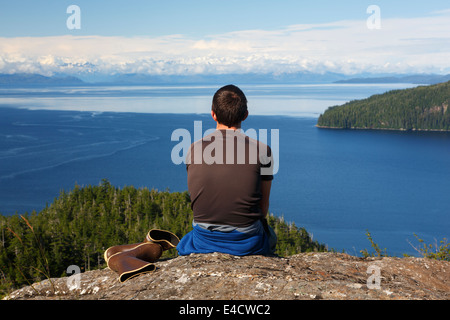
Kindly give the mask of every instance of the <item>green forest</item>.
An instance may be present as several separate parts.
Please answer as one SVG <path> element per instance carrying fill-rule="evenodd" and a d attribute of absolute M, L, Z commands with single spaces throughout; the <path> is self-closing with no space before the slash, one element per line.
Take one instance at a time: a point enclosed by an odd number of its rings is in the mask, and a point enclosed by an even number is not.
<path fill-rule="evenodd" d="M 96 186 L 75 186 L 71 191 L 61 191 L 58 197 L 41 211 L 9 216 L 0 216 L 1 239 L 0 254 L 0 297 L 13 289 L 51 277 L 67 276 L 67 268 L 71 265 L 78 265 L 82 271 L 107 267 L 102 255 L 107 248 L 114 245 L 135 243 L 143 241 L 148 231 L 153 228 L 168 230 L 174 233 L 180 238 L 192 229 L 192 213 L 189 192 L 173 192 L 128 186 L 118 189 L 104 179 Z M 297 227 L 294 223 L 286 223 L 282 217 L 269 215 L 268 221 L 278 235 L 277 255 L 286 256 L 301 252 L 316 251 L 326 251 L 326 246 L 313 240 L 305 229 Z M 176 250 L 168 250 L 163 257 L 173 257 L 177 254 Z"/>
<path fill-rule="evenodd" d="M 366 99 L 351 101 L 340 106 L 334 106 L 329 108 L 319 117 L 317 127 L 332 128 L 357 129 L 383 129 L 406 130 L 435 130 L 450 131 L 450 81 L 448 82 L 427 86 L 419 86 L 414 88 L 390 91 L 383 94 L 374 95 Z"/>

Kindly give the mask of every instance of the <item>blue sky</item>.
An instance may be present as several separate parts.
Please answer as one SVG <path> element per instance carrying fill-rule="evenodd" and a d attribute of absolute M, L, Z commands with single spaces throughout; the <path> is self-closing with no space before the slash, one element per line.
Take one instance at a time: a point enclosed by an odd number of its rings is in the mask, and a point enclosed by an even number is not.
<path fill-rule="evenodd" d="M 383 73 L 450 73 L 450 2 L 446 1 L 388 1 L 382 0 L 316 1 L 230 0 L 225 2 L 212 0 L 173 1 L 145 1 L 29 0 L 1 1 L 0 8 L 0 73 L 35 72 L 43 74 L 96 72 L 105 74 L 138 72 L 143 73 L 171 74 L 249 72 L 268 72 L 279 73 L 304 71 L 317 72 L 327 71 L 354 74 L 362 72 Z M 81 11 L 81 29 L 67 29 L 66 21 L 70 15 L 65 10 L 72 4 L 78 5 Z M 366 23 L 371 14 L 366 11 L 371 4 L 379 6 L 381 27 L 370 31 Z"/>
<path fill-rule="evenodd" d="M 30 36 L 51 36 L 68 34 L 114 36 L 136 36 L 140 35 L 157 36 L 175 34 L 183 34 L 194 37 L 200 37 L 210 34 L 252 29 L 276 29 L 290 25 L 310 23 L 320 23 L 351 19 L 367 20 L 366 8 L 373 4 L 378 5 L 382 11 L 383 18 L 404 18 L 419 17 L 433 14 L 433 12 L 450 9 L 450 4 L 447 0 L 411 1 L 349 0 L 345 1 L 325 0 L 308 1 L 294 0 L 229 0 L 225 2 L 214 0 L 175 0 L 163 1 L 141 0 L 126 1 L 122 0 L 97 1 L 89 0 L 22 0 L 6 1 L 2 0 L 1 4 L 0 19 L 0 36 L 5 37 Z M 72 4 L 79 5 L 82 15 L 82 29 L 72 32 L 67 29 L 65 23 L 68 16 L 66 12 L 67 7 Z"/>

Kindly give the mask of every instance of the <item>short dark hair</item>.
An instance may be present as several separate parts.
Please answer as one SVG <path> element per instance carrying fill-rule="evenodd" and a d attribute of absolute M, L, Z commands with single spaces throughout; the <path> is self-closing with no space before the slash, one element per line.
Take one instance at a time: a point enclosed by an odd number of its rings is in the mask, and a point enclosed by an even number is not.
<path fill-rule="evenodd" d="M 218 89 L 213 98 L 212 105 L 212 110 L 216 114 L 217 120 L 220 124 L 223 124 L 229 127 L 237 125 L 245 119 L 247 111 L 247 100 L 244 94 L 241 89 L 234 85 L 228 85 Z"/>

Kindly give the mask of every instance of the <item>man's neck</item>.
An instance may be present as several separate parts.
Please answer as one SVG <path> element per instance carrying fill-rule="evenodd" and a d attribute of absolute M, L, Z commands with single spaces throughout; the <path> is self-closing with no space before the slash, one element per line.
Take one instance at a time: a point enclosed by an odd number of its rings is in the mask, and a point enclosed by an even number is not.
<path fill-rule="evenodd" d="M 233 126 L 229 127 L 223 124 L 217 123 L 216 130 L 237 130 L 241 129 L 241 125 L 240 124 L 236 126 Z"/>

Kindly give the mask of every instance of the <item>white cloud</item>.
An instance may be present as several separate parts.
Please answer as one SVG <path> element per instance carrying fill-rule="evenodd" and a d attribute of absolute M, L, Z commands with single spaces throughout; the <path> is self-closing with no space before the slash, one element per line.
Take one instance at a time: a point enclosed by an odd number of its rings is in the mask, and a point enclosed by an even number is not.
<path fill-rule="evenodd" d="M 444 10 L 427 17 L 404 19 L 381 19 L 381 29 L 368 30 L 365 20 L 339 21 L 321 24 L 294 25 L 278 30 L 247 30 L 209 36 L 202 39 L 193 39 L 180 35 L 161 37 L 128 37 L 72 36 L 0 38 L 0 73 L 31 72 L 49 75 L 60 71 L 71 74 L 88 73 L 133 73 L 166 74 L 255 72 L 270 72 L 279 73 L 303 71 L 320 72 L 330 71 L 351 74 L 361 72 L 427 72 L 450 73 L 450 10 Z"/>

